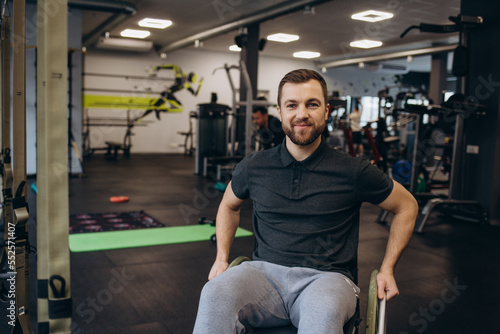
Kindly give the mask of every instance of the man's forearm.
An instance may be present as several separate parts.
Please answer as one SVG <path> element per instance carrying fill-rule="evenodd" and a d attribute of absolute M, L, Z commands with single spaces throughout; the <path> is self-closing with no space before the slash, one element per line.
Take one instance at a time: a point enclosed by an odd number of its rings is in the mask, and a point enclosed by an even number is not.
<path fill-rule="evenodd" d="M 409 242 L 413 233 L 418 207 L 417 209 L 412 208 L 395 214 L 395 215 L 392 221 L 389 237 L 385 255 L 380 270 L 382 272 L 387 272 L 392 274 L 398 261 L 401 256 L 404 249 Z"/>
<path fill-rule="evenodd" d="M 216 219 L 216 228 L 217 250 L 217 255 L 216 260 L 221 261 L 228 262 L 229 254 L 239 223 L 240 217 L 240 210 L 235 211 L 227 207 L 220 207 Z"/>

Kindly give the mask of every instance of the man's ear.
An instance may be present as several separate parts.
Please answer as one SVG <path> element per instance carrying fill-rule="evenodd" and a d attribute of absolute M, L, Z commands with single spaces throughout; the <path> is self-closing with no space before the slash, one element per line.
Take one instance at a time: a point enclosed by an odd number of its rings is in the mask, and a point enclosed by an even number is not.
<path fill-rule="evenodd" d="M 282 118 L 281 111 L 279 106 L 277 106 L 277 111 L 279 116 L 280 122 L 282 122 Z"/>
<path fill-rule="evenodd" d="M 328 116 L 330 108 L 330 105 L 328 104 L 326 104 L 325 115 L 325 121 L 328 120 Z"/>

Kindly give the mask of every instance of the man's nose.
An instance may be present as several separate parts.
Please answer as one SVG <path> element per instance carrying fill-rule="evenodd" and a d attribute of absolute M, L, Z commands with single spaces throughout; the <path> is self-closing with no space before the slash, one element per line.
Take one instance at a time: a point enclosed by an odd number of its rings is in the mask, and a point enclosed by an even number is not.
<path fill-rule="evenodd" d="M 308 110 L 306 106 L 304 105 L 299 105 L 297 109 L 297 112 L 296 117 L 300 119 L 303 119 L 308 118 Z"/>

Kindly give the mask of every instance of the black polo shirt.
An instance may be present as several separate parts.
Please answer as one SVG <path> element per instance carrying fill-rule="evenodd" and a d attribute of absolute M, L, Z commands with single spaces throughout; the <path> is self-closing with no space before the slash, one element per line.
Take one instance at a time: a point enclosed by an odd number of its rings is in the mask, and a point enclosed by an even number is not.
<path fill-rule="evenodd" d="M 287 151 L 285 143 L 274 148 L 249 154 L 239 163 L 234 172 L 232 180 L 232 190 L 239 199 L 252 198 L 254 205 L 253 221 L 256 243 L 253 260 L 260 260 L 286 266 L 310 267 L 326 271 L 340 272 L 354 280 L 356 276 L 359 229 L 359 210 L 362 202 L 380 203 L 386 199 L 392 190 L 393 184 L 390 178 L 364 158 L 354 158 L 343 152 L 329 147 L 324 140 L 312 155 L 303 161 L 296 161 Z"/>

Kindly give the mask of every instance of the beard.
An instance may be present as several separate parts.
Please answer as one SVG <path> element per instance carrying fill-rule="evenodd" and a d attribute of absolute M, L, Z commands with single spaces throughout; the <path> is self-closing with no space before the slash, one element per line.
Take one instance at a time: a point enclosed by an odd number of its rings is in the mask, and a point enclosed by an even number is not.
<path fill-rule="evenodd" d="M 292 122 L 291 127 L 287 125 L 283 124 L 283 129 L 285 134 L 289 137 L 292 142 L 297 145 L 304 146 L 308 145 L 312 143 L 322 134 L 325 128 L 326 123 L 321 124 L 317 126 L 313 123 L 306 121 L 302 121 L 298 121 Z M 303 124 L 310 125 L 310 127 L 306 129 L 302 130 L 294 130 L 294 124 Z"/>

